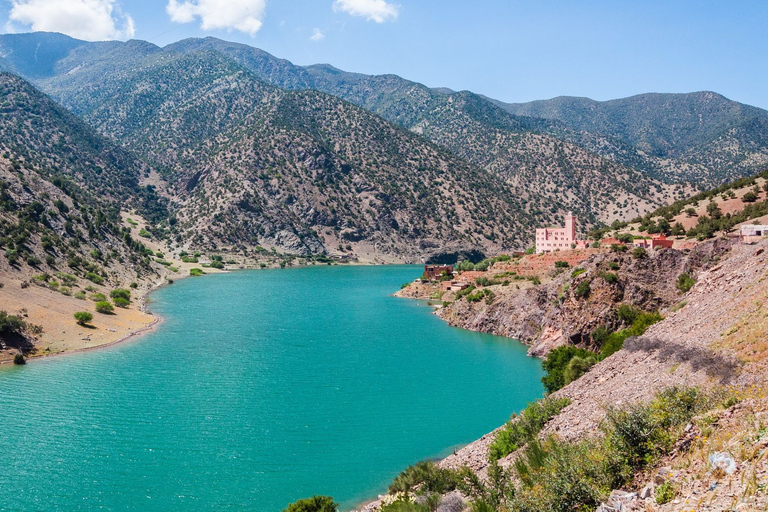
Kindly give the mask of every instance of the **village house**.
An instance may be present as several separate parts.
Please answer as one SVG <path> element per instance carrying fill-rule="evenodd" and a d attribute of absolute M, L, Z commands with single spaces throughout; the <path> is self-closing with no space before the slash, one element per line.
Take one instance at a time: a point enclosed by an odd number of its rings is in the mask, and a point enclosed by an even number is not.
<path fill-rule="evenodd" d="M 747 225 L 742 225 L 740 231 L 740 238 L 743 243 L 754 243 L 759 241 L 768 235 L 768 225 L 762 225 L 751 224 Z"/>
<path fill-rule="evenodd" d="M 651 239 L 635 239 L 633 242 L 634 247 L 639 247 L 649 249 L 668 248 L 672 248 L 673 244 L 673 240 L 669 240 L 664 234 L 659 234 L 657 235 L 653 235 Z"/>
<path fill-rule="evenodd" d="M 425 265 L 424 268 L 423 280 L 436 280 L 441 277 L 446 276 L 452 276 L 454 270 L 452 265 Z"/>
<path fill-rule="evenodd" d="M 587 240 L 578 240 L 576 237 L 576 227 L 577 219 L 570 211 L 565 217 L 565 227 L 561 228 L 536 228 L 536 254 L 574 249 L 582 249 L 587 247 Z"/>

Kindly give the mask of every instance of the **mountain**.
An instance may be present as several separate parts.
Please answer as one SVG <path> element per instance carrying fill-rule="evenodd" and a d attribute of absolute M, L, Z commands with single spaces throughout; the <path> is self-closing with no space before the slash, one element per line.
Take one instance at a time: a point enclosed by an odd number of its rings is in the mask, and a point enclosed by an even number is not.
<path fill-rule="evenodd" d="M 0 73 L 0 247 L 5 248 L 5 258 L 0 261 L 0 268 L 6 276 L 38 277 L 35 284 L 54 288 L 69 295 L 76 291 L 75 282 L 86 280 L 93 284 L 111 283 L 115 285 L 157 273 L 146 256 L 143 245 L 125 234 L 119 214 L 120 208 L 128 205 L 156 213 L 163 210 L 153 193 L 139 183 L 147 168 L 123 149 L 108 141 L 26 82 L 9 73 Z"/>
<path fill-rule="evenodd" d="M 451 254 L 477 243 L 482 251 L 525 247 L 534 224 L 556 223 L 567 209 L 579 214 L 585 227 L 641 215 L 704 184 L 719 183 L 733 175 L 751 174 L 763 164 L 767 146 L 762 125 L 765 112 L 717 97 L 708 104 L 696 98 L 680 103 L 678 96 L 619 99 L 607 114 L 592 114 L 591 100 L 525 109 L 463 91 L 430 88 L 393 75 L 372 76 L 345 72 L 328 65 L 298 66 L 255 48 L 212 38 L 183 40 L 163 48 L 143 41 L 95 43 L 68 41 L 64 51 L 47 48 L 64 35 L 29 34 L 27 39 L 38 37 L 37 53 L 49 56 L 37 67 L 20 68 L 11 57 L 29 54 L 30 41 L 12 35 L 0 36 L 6 57 L 0 60 L 7 68 L 12 66 L 100 132 L 118 142 L 160 173 L 152 179 L 160 194 L 169 202 L 179 241 L 189 236 L 197 243 L 237 247 L 238 241 L 293 251 L 376 252 L 381 247 L 392 254 L 408 247 L 408 258 L 439 253 Z M 494 204 L 492 216 L 480 209 L 443 206 L 434 225 L 425 226 L 423 214 L 410 201 L 416 180 L 428 189 L 416 198 L 463 200 L 472 204 Z M 308 148 L 338 168 L 349 169 L 332 195 L 317 190 L 316 177 L 302 156 Z M 374 192 L 398 199 L 393 203 L 368 205 L 364 193 L 349 184 L 368 172 Z M 295 180 L 262 187 L 265 168 L 292 167 Z M 276 144 L 286 132 L 302 141 L 297 154 Z M 261 149 L 247 158 L 227 150 L 241 145 L 244 139 Z M 223 181 L 254 186 L 254 201 L 240 201 L 248 186 L 241 186 L 236 195 Z M 260 214 L 231 206 L 247 204 L 274 205 Z M 358 133 L 398 134 L 392 142 L 358 136 Z M 447 168 L 448 177 L 440 177 L 425 170 Z M 318 108 L 306 108 L 308 96 L 318 103 Z M 394 217 L 399 228 L 382 228 Z M 386 120 L 403 129 L 386 128 Z"/>
<path fill-rule="evenodd" d="M 768 163 L 767 111 L 738 103 L 711 92 L 684 94 L 647 94 L 603 102 L 582 98 L 565 97 L 520 104 L 509 104 L 467 92 L 457 93 L 448 89 L 432 89 L 393 75 L 373 76 L 343 71 L 328 65 L 294 66 L 261 50 L 212 38 L 183 40 L 165 48 L 174 51 L 186 51 L 203 48 L 214 49 L 228 55 L 266 81 L 283 88 L 294 89 L 310 88 L 330 93 L 357 104 L 407 128 L 419 131 L 422 122 L 441 125 L 445 119 L 443 105 L 458 95 L 471 98 L 471 107 L 461 112 L 491 128 L 500 128 L 514 132 L 532 132 L 549 135 L 606 158 L 625 167 L 633 168 L 667 184 L 688 182 L 704 188 L 757 172 Z M 438 135 L 424 133 L 431 140 L 445 145 Z M 515 161 L 505 162 L 506 169 L 515 169 Z M 493 110 L 494 105 L 512 116 L 506 116 Z M 512 148 L 517 153 L 526 154 L 523 148 Z M 547 169 L 559 170 L 549 162 Z"/>
<path fill-rule="evenodd" d="M 421 138 L 343 100 L 313 90 L 288 92 L 263 82 L 222 53 L 205 50 L 185 54 L 164 52 L 145 43 L 131 42 L 123 46 L 79 47 L 70 57 L 77 60 L 87 52 L 89 61 L 79 61 L 77 71 L 51 77 L 48 83 L 55 83 L 60 97 L 98 131 L 121 143 L 129 153 L 139 155 L 159 172 L 158 190 L 169 199 L 177 240 L 197 247 L 258 248 L 264 246 L 301 254 L 329 252 L 414 260 L 419 258 L 450 259 L 523 246 L 528 238 L 527 227 L 536 218 L 498 176 L 485 172 Z M 126 62 L 115 57 L 126 52 L 134 58 Z"/>
<path fill-rule="evenodd" d="M 621 99 L 600 102 L 586 98 L 564 97 L 518 104 L 494 103 L 513 115 L 532 116 L 562 123 L 571 130 L 608 137 L 637 150 L 648 158 L 651 168 L 656 168 L 663 176 L 664 162 L 675 161 L 690 168 L 681 174 L 685 179 L 702 180 L 702 185 L 714 185 L 753 173 L 768 164 L 768 111 L 733 101 L 713 92 L 696 92 L 687 94 L 644 94 Z M 597 152 L 610 156 L 615 149 L 608 147 L 603 150 L 595 148 Z"/>
<path fill-rule="evenodd" d="M 345 72 L 328 65 L 296 66 L 258 49 L 209 37 L 204 39 L 187 39 L 165 47 L 167 51 L 185 53 L 204 49 L 217 51 L 228 56 L 266 81 L 279 87 L 296 90 L 313 89 L 329 93 L 363 107 L 448 149 L 458 156 L 504 178 L 516 193 L 544 215 L 547 222 L 558 222 L 564 210 L 574 210 L 588 223 L 609 222 L 617 218 L 630 217 L 671 198 L 672 188 L 630 167 L 617 164 L 563 138 L 558 139 L 549 134 L 559 123 L 528 116 L 514 116 L 481 96 L 465 91 L 457 93 L 446 89 L 435 89 L 392 75 L 374 76 Z"/>

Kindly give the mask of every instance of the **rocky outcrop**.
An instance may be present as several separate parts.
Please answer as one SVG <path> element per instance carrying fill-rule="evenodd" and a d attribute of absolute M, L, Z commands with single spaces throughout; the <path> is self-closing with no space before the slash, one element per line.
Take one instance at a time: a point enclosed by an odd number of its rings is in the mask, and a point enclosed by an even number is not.
<path fill-rule="evenodd" d="M 677 277 L 683 273 L 695 274 L 714 266 L 729 249 L 733 242 L 724 238 L 700 244 L 690 251 L 668 249 L 638 254 L 631 252 L 606 252 L 594 255 L 579 264 L 580 273 L 571 268 L 556 273 L 550 272 L 552 278 L 537 286 L 521 281 L 512 281 L 507 287 L 499 284 L 488 287 L 494 294 L 493 301 L 468 302 L 463 298 L 437 311 L 439 316 L 454 326 L 515 338 L 531 345 L 530 355 L 541 356 L 556 347 L 567 343 L 590 347 L 592 343 L 592 332 L 601 325 L 614 330 L 621 327 L 621 321 L 616 313 L 617 305 L 624 303 L 649 311 L 662 310 L 678 303 L 681 299 L 677 284 Z M 489 279 L 499 275 L 500 267 L 494 266 L 487 272 Z"/>

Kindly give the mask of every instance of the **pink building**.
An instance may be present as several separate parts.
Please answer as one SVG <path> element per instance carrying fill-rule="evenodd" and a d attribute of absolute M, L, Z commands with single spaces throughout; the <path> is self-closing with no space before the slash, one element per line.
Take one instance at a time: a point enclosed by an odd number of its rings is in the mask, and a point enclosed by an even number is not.
<path fill-rule="evenodd" d="M 649 249 L 668 248 L 673 248 L 673 240 L 666 239 L 666 235 L 660 234 L 658 235 L 653 235 L 651 239 L 635 239 L 632 244 L 636 247 L 640 247 Z"/>
<path fill-rule="evenodd" d="M 565 217 L 565 228 L 536 228 L 536 253 L 552 252 L 558 250 L 569 250 L 573 248 L 584 248 L 588 245 L 585 240 L 576 240 L 576 218 L 570 211 Z"/>

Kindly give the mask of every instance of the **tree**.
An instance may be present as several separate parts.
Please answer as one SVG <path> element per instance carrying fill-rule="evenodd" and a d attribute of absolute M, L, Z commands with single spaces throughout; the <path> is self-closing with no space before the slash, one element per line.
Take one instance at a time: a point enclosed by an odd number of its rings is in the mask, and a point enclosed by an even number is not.
<path fill-rule="evenodd" d="M 551 393 L 561 388 L 566 384 L 564 373 L 571 360 L 575 357 L 579 357 L 585 359 L 594 358 L 596 353 L 570 345 L 564 345 L 553 350 L 548 354 L 542 365 L 543 368 L 547 373 L 541 380 L 548 392 Z"/>
<path fill-rule="evenodd" d="M 89 312 L 85 311 L 74 312 L 74 317 L 79 325 L 84 325 L 90 322 L 93 318 L 93 314 Z"/>
<path fill-rule="evenodd" d="M 671 231 L 671 235 L 674 236 L 683 236 L 687 233 L 686 232 L 683 226 L 680 222 L 676 222 L 672 227 Z"/>
<path fill-rule="evenodd" d="M 114 299 L 119 299 L 117 298 L 123 299 L 127 301 L 130 301 L 131 292 L 129 290 L 125 289 L 116 289 L 111 291 L 110 296 L 110 297 Z"/>
<path fill-rule="evenodd" d="M 128 308 L 129 304 L 130 306 L 130 301 L 122 297 L 118 297 L 113 299 L 114 305 L 118 307 L 124 308 Z"/>
<path fill-rule="evenodd" d="M 14 315 L 10 315 L 5 311 L 0 311 L 0 336 L 21 335 L 26 327 L 26 324 L 21 317 Z"/>
<path fill-rule="evenodd" d="M 716 219 L 721 218 L 723 214 L 721 210 L 715 201 L 711 201 L 707 206 L 707 212 L 711 218 Z"/>
<path fill-rule="evenodd" d="M 751 203 L 756 202 L 758 198 L 756 194 L 752 191 L 749 191 L 742 196 L 742 202 L 747 203 Z"/>
<path fill-rule="evenodd" d="M 299 500 L 289 505 L 283 512 L 337 512 L 338 504 L 334 502 L 333 498 L 329 496 L 312 496 L 314 497 Z"/>
<path fill-rule="evenodd" d="M 95 307 L 97 312 L 104 314 L 110 314 L 114 312 L 114 307 L 109 302 L 105 301 L 98 301 L 100 302 L 96 302 Z"/>

